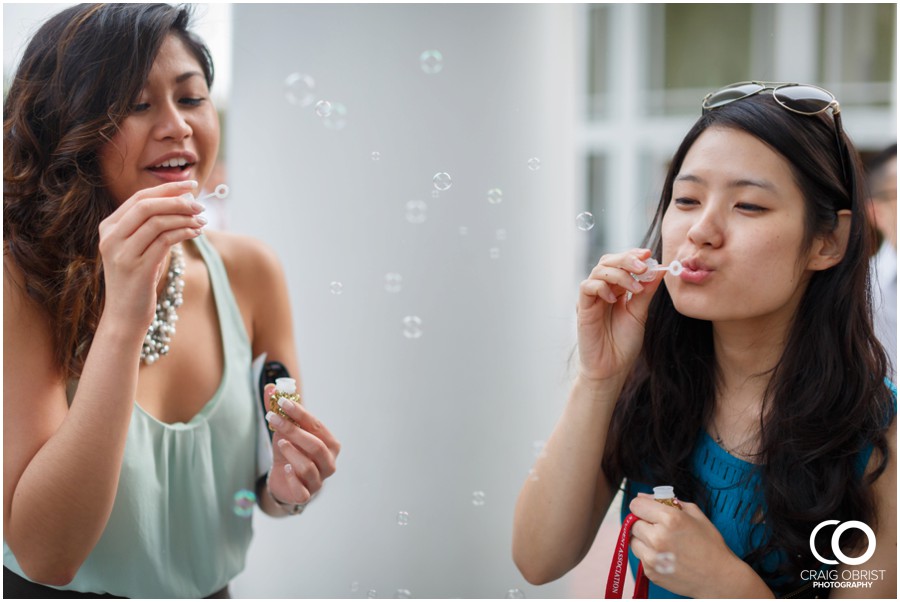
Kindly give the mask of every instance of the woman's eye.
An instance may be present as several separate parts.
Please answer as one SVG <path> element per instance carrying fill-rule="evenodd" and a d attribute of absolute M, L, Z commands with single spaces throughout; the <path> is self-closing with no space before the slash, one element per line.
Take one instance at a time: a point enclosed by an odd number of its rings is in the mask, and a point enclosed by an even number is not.
<path fill-rule="evenodd" d="M 766 211 L 764 207 L 750 203 L 737 203 L 736 208 L 740 210 L 749 212 L 760 213 Z"/>
<path fill-rule="evenodd" d="M 199 106 L 204 100 L 204 98 L 183 98 L 179 101 L 183 104 L 190 106 Z"/>
<path fill-rule="evenodd" d="M 132 106 L 132 112 L 142 112 L 148 110 L 150 106 L 149 103 L 138 103 L 133 105 Z"/>
<path fill-rule="evenodd" d="M 686 208 L 700 204 L 697 200 L 689 198 L 683 197 L 678 197 L 673 200 L 675 205 L 681 207 Z"/>

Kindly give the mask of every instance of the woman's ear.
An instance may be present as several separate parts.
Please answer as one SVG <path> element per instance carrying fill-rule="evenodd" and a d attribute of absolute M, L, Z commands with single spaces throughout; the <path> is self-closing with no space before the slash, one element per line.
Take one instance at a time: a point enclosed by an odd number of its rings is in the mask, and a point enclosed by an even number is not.
<path fill-rule="evenodd" d="M 843 209 L 837 212 L 837 225 L 833 230 L 815 237 L 808 259 L 807 269 L 818 271 L 828 269 L 839 263 L 845 254 L 849 239 L 852 212 L 848 209 Z"/>

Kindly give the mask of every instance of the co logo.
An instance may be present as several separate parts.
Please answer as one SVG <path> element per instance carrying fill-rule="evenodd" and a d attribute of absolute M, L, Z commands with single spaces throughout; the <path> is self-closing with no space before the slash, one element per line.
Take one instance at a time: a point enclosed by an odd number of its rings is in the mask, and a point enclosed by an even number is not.
<path fill-rule="evenodd" d="M 876 540 L 874 532 L 869 526 L 862 522 L 858 521 L 849 521 L 845 522 L 835 529 L 831 539 L 832 552 L 837 560 L 826 559 L 820 556 L 815 546 L 815 536 L 822 527 L 834 524 L 840 524 L 839 520 L 826 520 L 817 525 L 810 535 L 810 549 L 815 558 L 824 564 L 837 565 L 839 560 L 842 563 L 853 566 L 862 564 L 869 560 L 875 552 L 876 546 Z M 868 546 L 865 552 L 860 556 L 856 558 L 849 557 L 842 553 L 839 547 L 839 541 L 840 537 L 843 533 L 852 528 L 856 528 L 866 534 L 868 542 Z"/>

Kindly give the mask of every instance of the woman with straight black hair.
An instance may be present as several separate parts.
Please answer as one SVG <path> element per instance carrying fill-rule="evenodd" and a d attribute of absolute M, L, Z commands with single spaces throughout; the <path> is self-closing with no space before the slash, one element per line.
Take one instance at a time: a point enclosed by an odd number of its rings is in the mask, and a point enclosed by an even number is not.
<path fill-rule="evenodd" d="M 857 153 L 842 130 L 838 103 L 829 92 L 810 85 L 745 82 L 725 87 L 703 99 L 703 114 L 676 150 L 645 248 L 604 256 L 581 286 L 577 304 L 580 370 L 562 416 L 518 499 L 513 536 L 513 558 L 527 580 L 538 585 L 559 578 L 584 558 L 617 491 L 623 490 L 622 517 L 633 514 L 630 566 L 649 577 L 649 597 L 752 598 L 792 595 L 896 597 L 896 389 L 886 380 L 888 361 L 873 332 L 867 268 L 871 234 L 866 222 L 862 173 Z M 656 485 L 673 485 L 680 508 L 656 503 L 649 491 Z M 641 283 L 650 257 L 682 266 Z M 845 528 L 834 551 L 830 536 L 846 521 L 859 521 L 873 530 L 870 538 L 862 528 Z"/>
<path fill-rule="evenodd" d="M 228 583 L 243 569 L 252 531 L 249 517 L 255 504 L 274 517 L 298 513 L 334 471 L 340 444 L 304 407 L 289 401 L 266 416 L 274 432 L 271 458 L 257 448 L 265 442 L 250 363 L 263 354 L 296 376 L 298 368 L 286 282 L 277 257 L 262 243 L 229 233 L 204 231 L 203 205 L 194 197 L 210 177 L 219 147 L 219 119 L 210 98 L 214 67 L 206 47 L 189 31 L 190 9 L 164 4 L 99 4 L 72 6 L 46 21 L 29 43 L 4 103 L 4 455 L 4 597 L 228 597 Z"/>

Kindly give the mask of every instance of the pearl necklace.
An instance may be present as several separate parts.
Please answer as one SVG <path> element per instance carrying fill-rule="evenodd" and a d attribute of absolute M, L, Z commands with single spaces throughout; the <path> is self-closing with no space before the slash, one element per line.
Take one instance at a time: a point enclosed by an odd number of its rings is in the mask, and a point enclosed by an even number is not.
<path fill-rule="evenodd" d="M 142 363 L 146 365 L 151 365 L 170 352 L 169 344 L 172 336 L 175 332 L 175 323 L 178 319 L 177 310 L 183 303 L 184 273 L 185 263 L 181 244 L 177 244 L 172 247 L 163 300 L 157 303 L 155 316 L 144 340 L 140 358 Z"/>

